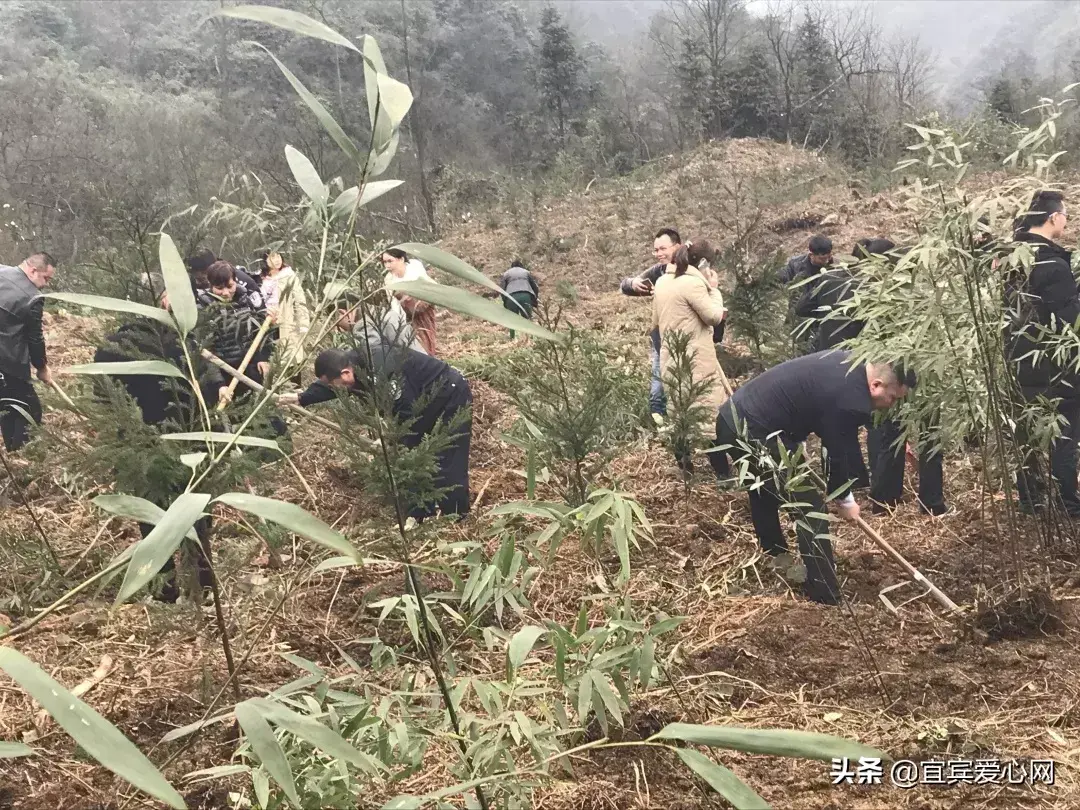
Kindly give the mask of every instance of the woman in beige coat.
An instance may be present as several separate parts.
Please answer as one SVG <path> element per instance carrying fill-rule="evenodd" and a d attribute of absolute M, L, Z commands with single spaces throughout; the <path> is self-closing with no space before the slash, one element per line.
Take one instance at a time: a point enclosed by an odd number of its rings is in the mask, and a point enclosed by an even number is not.
<path fill-rule="evenodd" d="M 289 364 L 296 361 L 302 351 L 303 343 L 310 326 L 310 315 L 307 299 L 299 278 L 290 266 L 286 265 L 278 252 L 270 252 L 265 257 L 266 271 L 262 278 L 262 291 L 268 314 L 274 319 L 278 329 L 278 341 L 281 348 L 283 362 Z"/>
<path fill-rule="evenodd" d="M 714 416 L 728 398 L 723 372 L 718 361 L 713 342 L 713 328 L 722 322 L 726 314 L 716 274 L 709 266 L 716 252 L 706 240 L 693 240 L 680 246 L 666 272 L 656 283 L 654 291 L 654 328 L 659 328 L 661 339 L 660 365 L 662 379 L 668 375 L 671 363 L 668 336 L 674 332 L 682 332 L 689 337 L 688 351 L 692 354 L 694 382 L 708 381 L 712 384 L 703 404 L 707 405 Z"/>

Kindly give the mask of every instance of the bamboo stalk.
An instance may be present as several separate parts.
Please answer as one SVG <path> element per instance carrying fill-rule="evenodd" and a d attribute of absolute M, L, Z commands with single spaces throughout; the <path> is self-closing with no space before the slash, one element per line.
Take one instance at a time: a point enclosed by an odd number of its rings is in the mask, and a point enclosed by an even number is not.
<path fill-rule="evenodd" d="M 242 374 L 244 373 L 272 325 L 272 318 L 268 316 L 264 321 L 249 348 L 239 367 L 238 372 Z M 230 396 L 235 392 L 239 379 L 234 377 L 229 384 L 228 388 L 228 392 Z M 217 411 L 221 413 L 227 406 L 229 399 L 223 399 L 218 402 Z"/>

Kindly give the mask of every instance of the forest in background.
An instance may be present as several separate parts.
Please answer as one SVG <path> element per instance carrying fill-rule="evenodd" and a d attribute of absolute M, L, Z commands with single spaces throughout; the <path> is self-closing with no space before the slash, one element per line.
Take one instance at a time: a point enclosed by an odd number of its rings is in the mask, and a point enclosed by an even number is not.
<path fill-rule="evenodd" d="M 354 37 L 372 33 L 383 45 L 389 69 L 409 84 L 417 99 L 403 134 L 398 166 L 407 188 L 386 196 L 364 225 L 371 238 L 442 236 L 453 225 L 510 195 L 539 195 L 583 187 L 595 177 L 624 175 L 661 156 L 680 153 L 710 139 L 759 136 L 817 149 L 885 178 L 910 135 L 903 121 L 936 120 L 948 106 L 937 91 L 932 52 L 902 26 L 888 26 L 875 4 L 725 0 L 545 4 L 512 0 L 289 0 L 276 3 L 308 14 Z M 0 252 L 9 261 L 45 245 L 82 281 L 133 277 L 151 261 L 148 237 L 177 211 L 256 189 L 270 206 L 293 189 L 280 144 L 290 143 L 310 157 L 323 177 L 333 178 L 343 170 L 338 153 L 264 51 L 249 43 L 255 26 L 209 18 L 221 4 L 212 0 L 143 3 L 118 0 L 17 0 L 0 3 Z M 986 134 L 1020 121 L 1029 103 L 1060 88 L 1066 57 L 1035 60 L 998 48 L 1001 65 L 983 61 L 975 88 L 982 102 L 965 110 Z M 274 32 L 262 40 L 315 93 L 348 132 L 366 127 L 362 68 L 330 50 Z M 223 236 L 198 216 L 172 226 L 189 248 L 206 239 L 232 256 Z"/>

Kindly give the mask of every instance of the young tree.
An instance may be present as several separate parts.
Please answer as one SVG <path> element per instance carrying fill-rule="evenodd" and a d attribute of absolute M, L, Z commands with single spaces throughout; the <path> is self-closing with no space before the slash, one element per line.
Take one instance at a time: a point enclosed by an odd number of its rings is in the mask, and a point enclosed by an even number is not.
<path fill-rule="evenodd" d="M 543 10 L 540 27 L 541 44 L 540 51 L 540 64 L 538 72 L 538 87 L 544 106 L 554 114 L 560 141 L 565 142 L 567 125 L 575 111 L 583 93 L 583 74 L 584 64 L 574 44 L 570 31 L 555 8 L 549 6 Z"/>

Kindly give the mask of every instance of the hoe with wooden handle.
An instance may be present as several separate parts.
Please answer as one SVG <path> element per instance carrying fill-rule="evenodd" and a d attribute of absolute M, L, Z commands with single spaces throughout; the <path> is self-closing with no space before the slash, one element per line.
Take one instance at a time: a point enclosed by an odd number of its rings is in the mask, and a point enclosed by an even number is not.
<path fill-rule="evenodd" d="M 272 318 L 267 317 L 264 321 L 250 346 L 237 371 L 241 374 L 244 373 L 272 325 Z M 234 393 L 240 378 L 234 377 L 229 384 L 228 388 L 228 392 L 230 396 Z M 217 411 L 221 413 L 227 406 L 230 399 L 221 399 L 217 405 Z"/>

